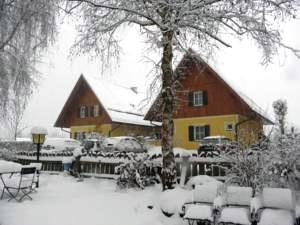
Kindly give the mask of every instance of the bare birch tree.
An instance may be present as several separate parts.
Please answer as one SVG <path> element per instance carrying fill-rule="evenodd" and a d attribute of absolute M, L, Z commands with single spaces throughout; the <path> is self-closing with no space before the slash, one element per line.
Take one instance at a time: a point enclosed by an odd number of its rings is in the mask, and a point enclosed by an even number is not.
<path fill-rule="evenodd" d="M 58 0 L 33 0 L 0 0 L 0 112 L 4 113 L 5 109 L 6 109 L 10 93 L 14 92 L 21 88 L 32 89 L 36 76 L 35 64 L 39 58 L 41 51 L 47 47 L 54 39 L 56 31 L 56 16 L 58 12 Z M 26 91 L 25 94 L 30 94 L 30 91 Z"/>
<path fill-rule="evenodd" d="M 5 118 L 5 125 L 8 130 L 10 134 L 10 137 L 16 140 L 16 138 L 23 132 L 21 131 L 27 127 L 22 127 L 22 121 L 27 104 L 27 94 L 10 94 L 9 97 L 7 104 L 7 112 Z"/>
<path fill-rule="evenodd" d="M 100 56 L 105 60 L 112 56 L 117 58 L 119 47 L 115 34 L 118 28 L 128 25 L 137 25 L 142 33 L 147 37 L 147 42 L 155 48 L 161 48 L 162 56 L 160 63 L 162 86 L 161 90 L 162 104 L 161 112 L 162 116 L 162 135 L 163 173 L 167 178 L 162 187 L 172 188 L 172 183 L 170 177 L 174 178 L 175 165 L 173 149 L 173 132 L 174 126 L 173 122 L 174 100 L 174 84 L 176 80 L 172 64 L 174 50 L 185 50 L 191 46 L 198 46 L 202 53 L 206 50 L 211 51 L 222 46 L 231 47 L 230 40 L 224 40 L 224 34 L 232 34 L 233 36 L 251 38 L 255 40 L 263 56 L 262 63 L 269 63 L 277 52 L 279 47 L 284 47 L 289 49 L 299 56 L 297 51 L 290 47 L 283 44 L 277 23 L 295 17 L 299 4 L 299 0 L 258 0 L 254 1 L 248 0 L 68 0 L 70 13 L 76 8 L 75 12 L 83 22 L 78 26 L 79 36 L 75 45 L 80 53 L 93 53 Z"/>

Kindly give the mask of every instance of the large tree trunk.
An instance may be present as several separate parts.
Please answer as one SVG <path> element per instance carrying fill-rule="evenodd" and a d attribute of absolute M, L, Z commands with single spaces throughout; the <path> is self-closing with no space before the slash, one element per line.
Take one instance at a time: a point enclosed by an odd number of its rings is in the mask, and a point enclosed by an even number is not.
<path fill-rule="evenodd" d="M 173 116 L 173 112 L 174 92 L 172 89 L 173 78 L 172 59 L 173 58 L 172 47 L 173 31 L 168 31 L 163 33 L 163 54 L 161 66 L 162 72 L 162 142 L 161 140 L 162 147 L 163 163 L 162 176 L 162 180 L 163 190 L 173 188 L 173 184 L 175 183 L 176 175 L 175 162 L 173 150 L 173 135 L 174 129 Z"/>

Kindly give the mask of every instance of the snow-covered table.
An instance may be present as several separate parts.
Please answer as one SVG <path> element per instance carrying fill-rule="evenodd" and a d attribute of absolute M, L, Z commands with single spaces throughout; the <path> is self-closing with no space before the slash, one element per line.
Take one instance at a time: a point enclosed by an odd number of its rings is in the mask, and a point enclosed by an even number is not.
<path fill-rule="evenodd" d="M 6 185 L 6 181 L 5 183 L 6 178 L 4 176 L 9 174 L 20 173 L 21 171 L 22 165 L 17 163 L 7 161 L 3 160 L 0 160 L 0 179 L 3 185 L 1 196 L 1 198 L 2 200 L 5 190 L 7 190 Z"/>

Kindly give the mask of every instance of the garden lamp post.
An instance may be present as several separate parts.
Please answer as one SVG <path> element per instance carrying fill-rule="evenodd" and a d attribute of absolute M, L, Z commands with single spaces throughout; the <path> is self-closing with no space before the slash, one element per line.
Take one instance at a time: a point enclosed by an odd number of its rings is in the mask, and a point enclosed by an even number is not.
<path fill-rule="evenodd" d="M 37 145 L 37 163 L 39 163 L 39 158 L 41 145 L 44 143 L 45 139 L 45 137 L 48 133 L 46 129 L 42 127 L 34 127 L 31 129 L 32 139 L 33 143 Z M 36 187 L 39 187 L 39 170 L 37 173 L 37 178 Z"/>

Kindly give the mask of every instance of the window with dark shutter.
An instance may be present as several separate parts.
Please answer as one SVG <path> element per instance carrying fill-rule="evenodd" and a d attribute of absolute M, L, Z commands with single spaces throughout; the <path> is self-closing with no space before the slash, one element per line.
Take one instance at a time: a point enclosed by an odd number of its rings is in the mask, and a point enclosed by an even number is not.
<path fill-rule="evenodd" d="M 88 117 L 89 113 L 89 107 L 87 105 L 85 108 L 85 117 Z"/>
<path fill-rule="evenodd" d="M 203 91 L 203 105 L 208 105 L 208 96 L 207 91 Z"/>
<path fill-rule="evenodd" d="M 81 113 L 81 109 L 80 106 L 77 110 L 77 115 L 79 119 L 81 116 L 80 117 Z"/>
<path fill-rule="evenodd" d="M 89 109 L 89 115 L 90 117 L 94 117 L 94 106 L 90 106 Z"/>
<path fill-rule="evenodd" d="M 204 137 L 210 136 L 210 126 L 209 125 L 205 125 L 205 136 Z"/>
<path fill-rule="evenodd" d="M 209 136 L 210 131 L 209 130 L 209 125 L 203 126 L 204 125 L 201 125 L 197 126 L 193 126 L 189 127 L 189 134 L 192 135 L 193 133 L 193 137 L 189 137 L 191 138 L 189 139 L 193 138 L 194 141 L 201 141 L 204 137 Z"/>
<path fill-rule="evenodd" d="M 194 126 L 189 126 L 188 130 L 189 128 L 189 141 L 194 141 Z"/>
<path fill-rule="evenodd" d="M 193 106 L 194 104 L 194 93 L 193 92 L 189 92 L 188 97 L 188 104 L 189 106 Z"/>

